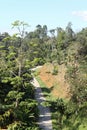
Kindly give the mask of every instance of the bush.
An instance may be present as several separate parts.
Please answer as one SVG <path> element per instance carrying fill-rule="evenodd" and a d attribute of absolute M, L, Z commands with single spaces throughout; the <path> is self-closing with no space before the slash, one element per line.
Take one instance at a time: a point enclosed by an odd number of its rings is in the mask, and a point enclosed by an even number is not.
<path fill-rule="evenodd" d="M 32 62 L 32 66 L 42 65 L 46 62 L 41 58 L 35 58 Z"/>
<path fill-rule="evenodd" d="M 16 121 L 15 122 L 9 125 L 7 130 L 25 130 L 25 124 L 21 122 L 17 121 L 19 122 Z"/>
<path fill-rule="evenodd" d="M 54 67 L 52 74 L 53 75 L 57 75 L 58 73 L 58 66 L 57 65 L 55 66 Z"/>

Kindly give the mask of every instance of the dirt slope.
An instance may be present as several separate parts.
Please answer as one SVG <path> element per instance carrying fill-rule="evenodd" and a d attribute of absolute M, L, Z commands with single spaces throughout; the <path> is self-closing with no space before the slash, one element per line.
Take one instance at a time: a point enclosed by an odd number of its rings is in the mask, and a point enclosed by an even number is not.
<path fill-rule="evenodd" d="M 66 69 L 64 65 L 62 65 L 58 66 L 58 74 L 56 75 L 52 75 L 53 68 L 54 68 L 52 64 L 45 64 L 39 71 L 39 76 L 44 83 L 45 83 L 48 88 L 53 88 L 51 93 L 52 93 L 53 96 L 61 98 L 69 98 L 69 85 L 65 79 L 65 77 Z"/>

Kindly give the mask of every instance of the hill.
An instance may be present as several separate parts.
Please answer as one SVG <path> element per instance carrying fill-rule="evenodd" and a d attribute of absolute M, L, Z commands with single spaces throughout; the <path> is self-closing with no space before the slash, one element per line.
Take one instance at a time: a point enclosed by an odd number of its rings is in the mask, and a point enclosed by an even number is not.
<path fill-rule="evenodd" d="M 52 74 L 54 67 L 51 63 L 48 63 L 44 65 L 43 66 L 39 71 L 39 75 L 38 75 L 40 78 L 46 85 L 49 89 L 52 88 L 51 94 L 54 96 L 52 97 L 59 98 L 57 97 L 62 98 L 69 98 L 69 85 L 65 79 L 65 77 L 66 67 L 63 65 L 58 65 L 58 74 L 54 75 Z"/>

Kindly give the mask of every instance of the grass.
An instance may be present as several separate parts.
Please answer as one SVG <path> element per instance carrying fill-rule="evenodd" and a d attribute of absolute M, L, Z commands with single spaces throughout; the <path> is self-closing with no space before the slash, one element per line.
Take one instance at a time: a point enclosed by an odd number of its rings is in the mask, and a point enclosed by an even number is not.
<path fill-rule="evenodd" d="M 56 98 L 52 96 L 51 91 L 52 91 L 52 87 L 50 88 L 47 87 L 45 83 L 41 80 L 39 76 L 36 77 L 36 78 L 40 85 L 42 90 L 43 94 L 48 102 L 49 99 L 49 101 L 53 99 L 57 99 Z"/>
<path fill-rule="evenodd" d="M 39 83 L 43 92 L 44 97 L 45 95 L 46 100 L 50 100 L 54 99 L 52 100 L 56 99 L 55 95 L 54 98 L 52 94 L 53 87 L 48 88 L 48 87 L 41 79 L 39 75 L 40 75 L 40 72 L 38 68 L 37 70 L 33 72 L 33 74 Z"/>
<path fill-rule="evenodd" d="M 53 130 L 87 130 L 87 126 L 85 122 L 84 123 L 83 125 L 82 122 L 80 124 L 77 118 L 75 122 L 75 119 L 74 121 L 72 116 L 70 120 L 67 120 L 65 116 L 66 115 L 63 115 L 62 120 L 62 129 L 61 126 L 58 122 L 59 122 L 59 118 L 61 117 L 60 113 L 56 110 L 52 110 L 52 116 Z M 46 99 L 46 102 L 43 104 L 47 105 L 51 104 L 52 106 L 52 101 L 56 101 L 57 98 L 52 94 L 52 90 L 55 88 L 52 87 L 48 88 L 48 87 L 41 79 L 39 75 L 40 75 L 40 73 L 39 68 L 38 70 L 34 72 L 34 74 L 40 85 L 42 89 L 44 95 Z M 56 90 L 59 91 L 57 90 L 61 91 L 61 87 L 59 86 L 58 88 L 56 84 L 54 85 Z M 63 99 L 64 102 L 68 102 L 68 100 L 67 99 Z M 52 109 L 54 109 L 53 106 Z"/>

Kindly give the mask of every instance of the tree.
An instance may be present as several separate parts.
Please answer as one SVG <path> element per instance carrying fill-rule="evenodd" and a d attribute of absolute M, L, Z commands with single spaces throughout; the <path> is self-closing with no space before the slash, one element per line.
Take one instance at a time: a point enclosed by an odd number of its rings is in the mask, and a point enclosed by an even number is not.
<path fill-rule="evenodd" d="M 71 24 L 73 23 L 69 22 L 66 28 L 66 38 L 69 42 L 70 41 L 73 39 L 74 35 L 74 33 L 71 27 L 73 25 Z"/>
<path fill-rule="evenodd" d="M 23 63 L 25 59 L 24 54 L 24 49 L 23 51 L 24 47 L 23 41 L 25 36 L 25 31 L 26 27 L 30 26 L 26 23 L 18 21 L 16 21 L 12 24 L 12 28 L 17 28 L 18 32 L 17 34 L 20 38 L 20 46 L 18 50 L 18 60 L 17 60 L 19 68 L 18 75 L 20 78 L 22 71 Z"/>
<path fill-rule="evenodd" d="M 31 128 L 31 126 L 34 130 L 36 126 L 35 122 L 38 114 L 37 106 L 37 102 L 34 99 L 34 88 L 31 84 L 30 82 L 32 79 L 32 77 L 30 69 L 30 63 L 28 58 L 28 49 L 27 49 L 26 48 L 25 33 L 25 28 L 27 25 L 23 23 L 25 22 L 16 21 L 13 23 L 13 27 L 15 27 L 18 29 L 18 33 L 13 35 L 14 36 L 6 36 L 1 38 L 0 45 L 0 87 L 0 128 L 17 129 L 24 129 Z M 27 50 L 26 52 L 25 49 L 26 49 Z"/>

